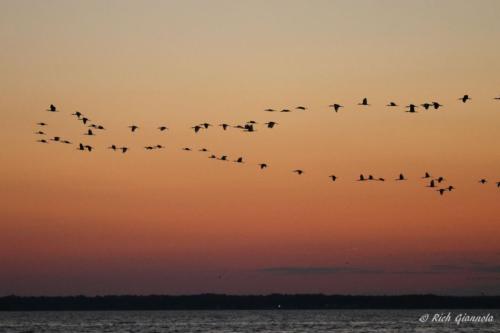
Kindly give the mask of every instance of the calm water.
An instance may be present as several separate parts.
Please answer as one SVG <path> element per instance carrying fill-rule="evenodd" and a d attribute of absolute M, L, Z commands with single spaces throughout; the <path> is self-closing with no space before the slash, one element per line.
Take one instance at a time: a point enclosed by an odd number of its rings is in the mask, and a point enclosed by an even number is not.
<path fill-rule="evenodd" d="M 443 310 L 439 311 L 419 310 L 334 310 L 320 311 L 286 310 L 274 311 L 150 311 L 92 312 L 0 312 L 0 332 L 132 332 L 201 332 L 205 333 L 216 332 L 319 332 L 464 332 L 500 332 L 500 310 Z M 492 315 L 493 323 L 468 323 L 456 324 L 455 317 L 462 313 L 473 315 Z M 451 311 L 450 322 L 429 322 L 434 315 L 440 313 L 446 314 Z M 422 324 L 419 320 L 424 314 L 429 314 L 428 322 Z"/>

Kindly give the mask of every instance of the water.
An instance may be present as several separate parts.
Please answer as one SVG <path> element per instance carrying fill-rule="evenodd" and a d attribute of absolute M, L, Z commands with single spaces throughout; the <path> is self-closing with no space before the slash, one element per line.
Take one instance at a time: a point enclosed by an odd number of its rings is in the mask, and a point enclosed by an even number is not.
<path fill-rule="evenodd" d="M 500 310 L 328 310 L 270 310 L 256 311 L 129 311 L 35 312 L 0 312 L 0 332 L 37 332 L 57 333 L 62 332 L 130 332 L 144 333 L 161 332 L 198 332 L 202 333 L 225 332 L 313 332 L 317 333 L 326 332 L 465 332 L 500 332 Z M 457 315 L 466 313 L 472 315 L 492 315 L 493 323 L 463 323 L 458 326 L 454 320 Z M 451 313 L 451 322 L 431 322 L 421 323 L 418 319 L 428 313 L 430 319 L 436 314 L 446 314 Z"/>

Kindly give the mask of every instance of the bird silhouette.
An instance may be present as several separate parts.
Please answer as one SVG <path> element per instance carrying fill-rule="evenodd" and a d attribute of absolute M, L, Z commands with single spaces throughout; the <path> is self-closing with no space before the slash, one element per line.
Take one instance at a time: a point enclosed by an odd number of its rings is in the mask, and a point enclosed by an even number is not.
<path fill-rule="evenodd" d="M 378 178 L 378 181 L 385 181 L 385 178 Z"/>
<path fill-rule="evenodd" d="M 496 183 L 497 187 L 500 188 L 500 181 L 499 181 L 497 182 Z"/>
<path fill-rule="evenodd" d="M 292 112 L 288 109 L 283 109 L 279 112 L 287 112 L 285 113 L 290 112 Z"/>
<path fill-rule="evenodd" d="M 91 129 L 87 129 L 89 130 L 85 133 L 84 134 L 84 135 L 93 136 L 94 134 Z"/>
<path fill-rule="evenodd" d="M 83 122 L 84 126 L 90 119 L 86 118 L 87 117 L 83 117 L 79 119 Z"/>
<path fill-rule="evenodd" d="M 193 132 L 198 133 L 201 128 L 202 130 L 202 127 L 198 125 L 194 125 L 196 126 L 190 127 L 195 131 Z"/>
<path fill-rule="evenodd" d="M 443 107 L 443 105 L 437 102 L 432 102 L 432 104 L 435 110 L 436 108 L 436 110 L 439 109 L 441 107 Z"/>
<path fill-rule="evenodd" d="M 97 125 L 96 129 L 97 128 L 99 130 L 105 130 L 105 128 L 101 125 Z"/>
<path fill-rule="evenodd" d="M 368 180 L 374 180 L 373 174 L 372 176 L 371 173 L 368 177 Z"/>
<path fill-rule="evenodd" d="M 200 152 L 208 152 L 208 149 L 204 148 L 199 149 Z"/>
<path fill-rule="evenodd" d="M 484 179 L 480 179 L 479 182 L 479 183 L 484 184 L 488 183 L 487 182 L 487 180 L 483 178 Z"/>
<path fill-rule="evenodd" d="M 268 128 L 272 128 L 276 125 L 277 125 L 279 124 L 273 121 L 270 121 L 264 124 L 267 125 Z"/>
<path fill-rule="evenodd" d="M 130 129 L 132 133 L 136 131 L 139 127 L 135 125 L 131 125 L 127 127 L 130 128 Z"/>
<path fill-rule="evenodd" d="M 296 109 L 299 110 L 307 110 L 307 108 L 303 106 L 297 106 Z"/>
<path fill-rule="evenodd" d="M 366 180 L 363 174 L 360 174 L 358 181 L 365 181 Z"/>
<path fill-rule="evenodd" d="M 358 105 L 367 106 L 369 106 L 367 98 L 366 97 L 364 98 L 363 99 L 361 103 L 358 103 Z"/>
<path fill-rule="evenodd" d="M 117 149 L 116 145 L 112 144 L 114 145 L 112 145 L 106 148 L 111 149 L 114 151 L 118 150 Z"/>
<path fill-rule="evenodd" d="M 332 181 L 335 182 L 337 178 L 335 175 L 330 175 L 329 178 L 331 178 Z"/>
<path fill-rule="evenodd" d="M 182 148 L 182 150 L 187 151 L 191 151 L 191 148 L 187 147 L 183 147 L 185 148 Z"/>
<path fill-rule="evenodd" d="M 335 112 L 338 112 L 340 108 L 341 108 L 344 106 L 336 103 L 328 106 L 333 108 Z"/>
<path fill-rule="evenodd" d="M 402 181 L 407 180 L 402 173 L 400 175 L 399 173 L 399 177 L 395 180 Z"/>
<path fill-rule="evenodd" d="M 450 185 L 451 186 L 448 186 L 447 190 L 450 192 L 455 189 L 454 186 Z"/>
<path fill-rule="evenodd" d="M 212 154 L 212 155 L 209 156 L 210 159 L 216 159 L 216 156 Z"/>
<path fill-rule="evenodd" d="M 265 109 L 264 111 L 269 112 L 275 112 L 275 110 L 271 108 L 267 108 L 269 109 Z"/>
<path fill-rule="evenodd" d="M 227 161 L 227 156 L 226 155 L 223 155 L 218 159 L 222 161 Z"/>
<path fill-rule="evenodd" d="M 168 127 L 164 126 L 161 126 L 157 128 L 161 131 L 169 130 L 168 129 Z"/>
<path fill-rule="evenodd" d="M 447 189 L 443 188 L 436 190 L 437 191 L 441 194 L 439 195 L 443 195 L 444 193 Z"/>
<path fill-rule="evenodd" d="M 159 144 L 158 143 L 155 147 L 155 149 L 161 149 L 165 148 L 165 147 Z"/>
<path fill-rule="evenodd" d="M 304 172 L 304 171 L 300 169 L 296 169 L 296 170 L 291 171 L 298 174 L 298 175 L 302 175 Z"/>
<path fill-rule="evenodd" d="M 47 108 L 47 111 L 52 112 L 58 112 L 58 111 L 55 105 L 51 104 L 50 105 L 48 110 Z"/>
<path fill-rule="evenodd" d="M 81 143 L 80 142 L 78 147 L 77 150 L 84 151 L 85 150 L 85 146 Z"/>
<path fill-rule="evenodd" d="M 423 106 L 425 110 L 427 110 L 433 105 L 430 103 L 425 103 L 421 104 L 422 108 Z"/>
<path fill-rule="evenodd" d="M 89 145 L 85 145 L 85 147 L 90 153 L 93 149 L 93 147 Z"/>
<path fill-rule="evenodd" d="M 244 127 L 244 131 L 249 132 L 253 132 L 255 131 L 253 125 L 251 124 L 245 124 Z"/>
<path fill-rule="evenodd" d="M 95 124 L 91 124 L 87 127 L 89 127 L 97 129 L 97 125 Z"/>
<path fill-rule="evenodd" d="M 500 100 L 500 96 L 499 97 L 495 97 L 492 99 L 496 100 Z"/>
<path fill-rule="evenodd" d="M 220 126 L 224 129 L 222 130 L 227 130 L 227 128 L 231 125 L 225 123 L 218 125 Z"/>
<path fill-rule="evenodd" d="M 261 171 L 262 170 L 268 167 L 269 166 L 265 163 L 261 163 L 257 165 L 260 167 Z"/>
<path fill-rule="evenodd" d="M 440 176 L 437 178 L 436 177 L 436 181 L 439 183 L 443 182 L 445 179 L 444 177 Z"/>
<path fill-rule="evenodd" d="M 35 134 L 40 135 L 46 135 L 46 133 L 42 131 L 38 131 L 36 132 L 35 133 Z"/>
<path fill-rule="evenodd" d="M 59 136 L 55 136 L 51 139 L 49 140 L 53 141 L 57 141 L 55 142 L 60 141 L 60 137 Z"/>
<path fill-rule="evenodd" d="M 416 110 L 417 106 L 413 104 L 409 104 L 409 105 L 405 107 L 409 108 L 410 109 L 405 112 L 414 113 L 418 112 Z"/>
<path fill-rule="evenodd" d="M 458 99 L 460 100 L 464 103 L 465 103 L 472 98 L 468 97 L 470 96 L 466 94 L 464 95 L 462 95 L 464 96 Z"/>
<path fill-rule="evenodd" d="M 421 178 L 426 179 L 431 177 L 431 175 L 427 172 L 425 172 L 425 175 Z"/>
<path fill-rule="evenodd" d="M 118 149 L 122 149 L 121 150 L 123 154 L 127 152 L 129 149 L 128 147 L 122 147 Z"/>
<path fill-rule="evenodd" d="M 434 188 L 435 186 L 435 181 L 433 180 L 432 179 L 427 187 Z"/>
<path fill-rule="evenodd" d="M 243 158 L 244 157 L 240 157 L 233 162 L 237 163 L 244 163 Z"/>
<path fill-rule="evenodd" d="M 211 124 L 207 123 L 203 123 L 199 125 L 203 126 L 205 129 L 208 129 L 208 127 L 213 126 Z"/>
<path fill-rule="evenodd" d="M 395 107 L 398 105 L 394 102 L 393 101 L 389 102 L 386 106 L 391 107 Z"/>
<path fill-rule="evenodd" d="M 152 146 L 145 146 L 144 148 L 147 150 L 152 150 L 155 148 Z"/>
<path fill-rule="evenodd" d="M 75 115 L 79 120 L 81 118 L 82 114 L 81 112 L 77 111 L 71 115 Z"/>
<path fill-rule="evenodd" d="M 67 140 L 63 140 L 59 142 L 62 142 L 60 143 L 67 144 L 73 144 L 69 141 Z"/>
<path fill-rule="evenodd" d="M 39 122 L 38 124 L 37 122 L 37 125 L 42 126 L 47 126 L 47 124 L 43 122 Z"/>
<path fill-rule="evenodd" d="M 37 142 L 42 143 L 48 143 L 47 140 L 43 139 L 39 139 L 41 140 L 37 140 Z"/>

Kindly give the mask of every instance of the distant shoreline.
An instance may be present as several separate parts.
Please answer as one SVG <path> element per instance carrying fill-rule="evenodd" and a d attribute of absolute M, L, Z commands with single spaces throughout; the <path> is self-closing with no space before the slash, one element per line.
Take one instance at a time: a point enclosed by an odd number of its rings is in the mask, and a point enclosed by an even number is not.
<path fill-rule="evenodd" d="M 328 295 L 318 294 L 289 294 L 247 295 L 201 294 L 197 295 L 181 295 L 177 296 L 161 295 L 137 296 L 128 295 L 90 296 L 6 296 L 0 297 L 0 311 L 82 311 L 159 310 L 299 310 L 352 309 L 492 309 L 500 309 L 500 296 L 455 296 L 421 295 L 373 296 Z"/>

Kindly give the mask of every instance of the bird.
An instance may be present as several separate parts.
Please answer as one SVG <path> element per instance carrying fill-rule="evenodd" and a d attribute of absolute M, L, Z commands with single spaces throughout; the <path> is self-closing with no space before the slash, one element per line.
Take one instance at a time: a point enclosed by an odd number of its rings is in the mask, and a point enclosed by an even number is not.
<path fill-rule="evenodd" d="M 361 103 L 358 103 L 358 105 L 367 106 L 369 106 L 367 98 L 366 97 L 364 98 L 363 99 Z"/>
<path fill-rule="evenodd" d="M 47 111 L 52 112 L 58 112 L 58 111 L 55 105 L 51 104 L 50 105 L 48 110 L 47 108 Z"/>
<path fill-rule="evenodd" d="M 213 154 L 208 157 L 211 159 L 216 159 L 216 156 Z"/>
<path fill-rule="evenodd" d="M 462 100 L 463 103 L 465 103 L 469 100 L 471 99 L 468 94 L 464 94 L 466 95 L 462 95 L 464 96 L 458 99 L 461 100 Z"/>
<path fill-rule="evenodd" d="M 479 183 L 484 184 L 488 183 L 487 182 L 487 180 L 483 178 L 484 179 L 480 179 L 479 182 Z"/>
<path fill-rule="evenodd" d="M 245 163 L 243 161 L 243 157 L 240 157 L 233 162 L 237 163 Z"/>
<path fill-rule="evenodd" d="M 155 148 L 152 146 L 145 146 L 144 148 L 147 150 L 152 150 Z"/>
<path fill-rule="evenodd" d="M 500 100 L 500 96 L 498 97 L 494 97 L 494 100 Z"/>
<path fill-rule="evenodd" d="M 46 133 L 42 131 L 38 131 L 36 132 L 35 133 L 35 134 L 40 135 L 46 135 Z"/>
<path fill-rule="evenodd" d="M 168 129 L 168 127 L 164 126 L 161 126 L 157 128 L 161 131 L 169 130 Z"/>
<path fill-rule="evenodd" d="M 251 124 L 245 124 L 244 127 L 244 131 L 249 132 L 253 132 L 255 131 L 253 125 Z"/>
<path fill-rule="evenodd" d="M 85 147 L 90 153 L 92 151 L 93 147 L 89 145 L 85 145 Z"/>
<path fill-rule="evenodd" d="M 202 127 L 198 125 L 194 125 L 196 126 L 190 127 L 195 131 L 193 132 L 198 133 L 199 130 L 203 128 Z"/>
<path fill-rule="evenodd" d="M 372 176 L 371 173 L 368 177 L 368 180 L 374 180 L 373 174 Z"/>
<path fill-rule="evenodd" d="M 89 130 L 85 133 L 84 134 L 84 135 L 93 136 L 94 134 L 91 129 L 87 129 Z"/>
<path fill-rule="evenodd" d="M 363 174 L 360 174 L 358 181 L 365 181 L 366 180 Z"/>
<path fill-rule="evenodd" d="M 101 125 L 97 125 L 97 127 L 96 128 L 100 130 L 105 130 L 105 128 Z"/>
<path fill-rule="evenodd" d="M 209 150 L 205 148 L 202 148 L 198 150 L 201 152 L 206 152 Z"/>
<path fill-rule="evenodd" d="M 447 189 L 443 188 L 436 190 L 437 191 L 441 194 L 439 195 L 443 195 L 444 193 Z"/>
<path fill-rule="evenodd" d="M 97 125 L 95 124 L 91 124 L 87 127 L 96 128 L 97 128 Z"/>
<path fill-rule="evenodd" d="M 335 112 L 338 112 L 340 108 L 341 108 L 344 106 L 336 103 L 328 106 L 333 108 Z"/>
<path fill-rule="evenodd" d="M 61 143 L 67 144 L 71 144 L 71 142 L 67 140 L 62 140 Z"/>
<path fill-rule="evenodd" d="M 421 178 L 426 179 L 431 177 L 431 175 L 427 172 L 425 172 L 425 175 Z"/>
<path fill-rule="evenodd" d="M 337 178 L 338 177 L 334 175 L 330 175 L 329 178 L 331 178 L 332 181 L 335 182 Z"/>
<path fill-rule="evenodd" d="M 227 128 L 231 125 L 224 123 L 218 125 L 221 126 L 223 130 L 227 130 Z"/>
<path fill-rule="evenodd" d="M 276 125 L 277 125 L 279 124 L 273 121 L 270 121 L 264 124 L 267 125 L 268 128 L 272 128 Z"/>
<path fill-rule="evenodd" d="M 139 127 L 135 125 L 131 125 L 127 127 L 130 128 L 130 129 L 132 133 L 136 131 Z"/>
<path fill-rule="evenodd" d="M 226 155 L 223 155 L 218 159 L 222 161 L 227 161 L 227 156 Z"/>
<path fill-rule="evenodd" d="M 49 140 L 53 141 L 57 141 L 55 142 L 60 141 L 60 137 L 58 136 L 56 136 L 51 139 Z"/>
<path fill-rule="evenodd" d="M 450 186 L 448 186 L 447 190 L 450 192 L 455 189 L 451 184 Z"/>
<path fill-rule="evenodd" d="M 165 148 L 165 147 L 159 144 L 154 147 L 157 149 L 161 149 Z"/>
<path fill-rule="evenodd" d="M 41 140 L 37 140 L 37 142 L 42 143 L 49 143 L 44 139 L 39 139 Z"/>
<path fill-rule="evenodd" d="M 37 122 L 37 125 L 42 126 L 46 126 L 47 124 L 43 122 L 39 122 L 38 124 Z"/>
<path fill-rule="evenodd" d="M 79 148 L 78 146 L 77 150 L 84 151 L 85 150 L 85 146 L 81 143 L 79 143 Z"/>
<path fill-rule="evenodd" d="M 438 183 L 440 183 L 444 181 L 445 179 L 445 178 L 441 176 L 437 178 L 436 179 Z"/>
<path fill-rule="evenodd" d="M 412 113 L 416 113 L 417 112 L 416 110 L 417 106 L 413 104 L 409 104 L 409 105 L 405 107 L 409 108 L 408 112 L 407 110 L 406 112 Z"/>
<path fill-rule="evenodd" d="M 84 125 L 91 119 L 85 118 L 87 117 L 82 117 L 80 120 L 82 121 Z"/>
<path fill-rule="evenodd" d="M 208 129 L 209 126 L 213 126 L 211 124 L 207 123 L 203 123 L 199 125 L 203 126 L 205 129 Z"/>
<path fill-rule="evenodd" d="M 296 170 L 291 171 L 298 174 L 298 175 L 302 175 L 304 172 L 304 171 L 300 169 L 296 169 Z"/>
<path fill-rule="evenodd" d="M 185 148 L 182 148 L 182 150 L 187 151 L 191 151 L 191 148 L 187 147 L 183 147 Z"/>
<path fill-rule="evenodd" d="M 279 112 L 292 112 L 288 109 L 283 109 Z"/>
<path fill-rule="evenodd" d="M 394 102 L 393 101 L 389 102 L 386 106 L 391 107 L 395 107 L 398 105 Z"/>
<path fill-rule="evenodd" d="M 432 179 L 427 187 L 434 188 L 435 186 L 435 181 L 433 180 Z"/>
<path fill-rule="evenodd" d="M 261 171 L 262 170 L 268 167 L 269 166 L 265 163 L 261 163 L 257 165 L 260 167 Z"/>
<path fill-rule="evenodd" d="M 436 108 L 436 110 L 439 109 L 441 107 L 443 107 L 443 105 L 437 102 L 432 102 L 432 104 L 435 110 Z"/>
<path fill-rule="evenodd" d="M 399 175 L 399 176 L 396 180 L 400 181 L 407 180 L 402 173 L 400 174 Z"/>
<path fill-rule="evenodd" d="M 123 154 L 127 152 L 129 149 L 128 147 L 122 147 L 120 148 Z"/>
<path fill-rule="evenodd" d="M 499 181 L 497 182 L 496 183 L 497 187 L 500 188 L 500 181 Z"/>
<path fill-rule="evenodd" d="M 269 112 L 275 112 L 275 110 L 271 108 L 267 108 L 269 109 L 265 109 L 264 111 Z"/>
<path fill-rule="evenodd" d="M 378 178 L 378 181 L 385 181 L 385 178 Z"/>
<path fill-rule="evenodd" d="M 117 149 L 116 145 L 112 144 L 114 145 L 112 145 L 109 147 L 106 148 L 111 149 L 114 151 L 118 150 Z"/>
<path fill-rule="evenodd" d="M 425 110 L 427 110 L 433 105 L 430 103 L 425 103 L 421 104 L 422 108 L 423 106 Z"/>
<path fill-rule="evenodd" d="M 307 108 L 303 106 L 297 106 L 296 109 L 301 110 L 307 110 Z"/>
<path fill-rule="evenodd" d="M 76 112 L 71 115 L 73 115 L 77 116 L 77 117 L 79 120 L 82 115 L 82 113 L 78 111 L 76 111 Z"/>

